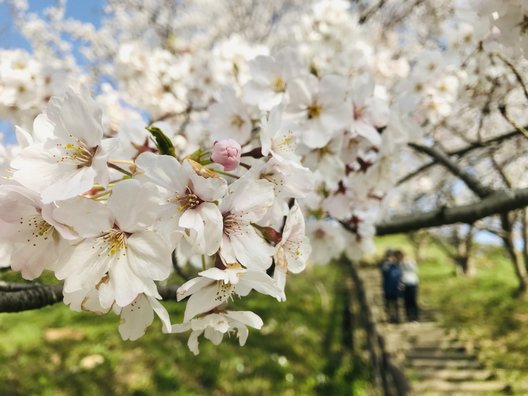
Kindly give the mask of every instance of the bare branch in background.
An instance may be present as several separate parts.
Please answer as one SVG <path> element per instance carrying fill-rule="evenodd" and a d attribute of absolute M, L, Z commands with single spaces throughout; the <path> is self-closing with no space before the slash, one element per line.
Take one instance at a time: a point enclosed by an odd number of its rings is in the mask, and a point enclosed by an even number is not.
<path fill-rule="evenodd" d="M 482 198 L 490 195 L 493 191 L 489 188 L 485 186 L 474 176 L 464 170 L 453 161 L 450 158 L 448 154 L 436 148 L 412 143 L 408 145 L 416 151 L 430 155 L 436 162 L 442 165 L 450 171 L 454 175 L 460 178 L 468 187 L 472 191 L 478 196 Z"/>
<path fill-rule="evenodd" d="M 386 0 L 379 0 L 377 4 L 374 5 L 363 14 L 361 15 L 359 19 L 359 23 L 362 24 L 366 22 L 384 6 L 386 2 Z"/>
<path fill-rule="evenodd" d="M 513 130 L 508 132 L 486 140 L 479 142 L 475 142 L 463 148 L 451 151 L 447 151 L 446 154 L 449 156 L 453 156 L 462 157 L 467 154 L 475 150 L 483 148 L 502 143 L 502 142 L 518 136 L 519 136 L 519 132 L 517 130 Z M 432 161 L 419 167 L 419 168 L 400 179 L 396 184 L 399 185 L 404 183 L 417 176 L 425 171 L 431 167 L 440 164 L 436 161 Z M 524 127 L 528 129 L 528 126 Z"/>
<path fill-rule="evenodd" d="M 523 189 L 507 190 L 494 192 L 486 198 L 471 204 L 452 207 L 445 207 L 425 212 L 407 215 L 397 216 L 390 220 L 376 225 L 376 235 L 387 235 L 414 231 L 425 228 L 429 228 L 459 223 L 471 224 L 478 220 L 489 216 L 506 213 L 528 206 L 528 188 Z"/>

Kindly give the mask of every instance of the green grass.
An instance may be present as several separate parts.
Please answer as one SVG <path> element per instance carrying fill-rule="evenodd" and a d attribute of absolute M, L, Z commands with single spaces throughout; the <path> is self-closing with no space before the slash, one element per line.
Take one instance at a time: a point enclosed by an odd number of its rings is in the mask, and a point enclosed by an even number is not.
<path fill-rule="evenodd" d="M 38 310 L 13 314 L 0 314 L 0 395 L 241 395 L 369 395 L 372 387 L 366 365 L 344 352 L 341 344 L 340 323 L 341 302 L 335 291 L 340 282 L 340 272 L 331 266 L 313 268 L 302 275 L 291 278 L 287 290 L 288 301 L 281 304 L 270 298 L 256 294 L 249 299 L 235 301 L 237 308 L 254 310 L 263 318 L 265 325 L 261 332 L 251 331 L 246 347 L 239 347 L 236 338 L 225 338 L 221 346 L 216 347 L 206 340 L 200 339 L 200 355 L 196 358 L 186 347 L 188 334 L 178 335 L 162 335 L 159 321 L 154 323 L 143 338 L 134 342 L 122 342 L 117 331 L 118 319 L 115 315 L 99 316 L 87 313 L 74 313 L 62 304 Z M 182 320 L 184 303 L 170 302 L 166 304 L 174 323 Z"/>
<path fill-rule="evenodd" d="M 454 265 L 437 246 L 429 245 L 425 252 L 425 259 L 419 266 L 421 283 L 420 288 L 420 301 L 435 310 L 440 315 L 440 319 L 446 327 L 456 329 L 463 339 L 477 341 L 481 348 L 480 355 L 489 367 L 497 369 L 514 385 L 528 384 L 528 337 L 526 336 L 528 327 L 528 303 L 525 299 L 514 297 L 517 285 L 512 265 L 500 247 L 478 246 L 475 261 L 477 270 L 475 277 L 456 277 Z M 412 250 L 403 236 L 380 238 L 378 255 L 386 247 L 403 246 L 408 253 L 412 254 Z"/>
<path fill-rule="evenodd" d="M 117 331 L 118 317 L 76 313 L 61 305 L 15 314 L 0 314 L 0 395 L 272 395 L 371 395 L 376 394 L 365 362 L 345 350 L 342 343 L 343 336 L 341 332 L 343 301 L 339 298 L 343 273 L 333 266 L 317 266 L 298 276 L 291 277 L 287 290 L 288 300 L 281 304 L 268 297 L 255 294 L 250 298 L 235 301 L 236 309 L 252 309 L 263 318 L 265 325 L 262 331 L 251 331 L 246 347 L 239 347 L 235 338 L 226 338 L 221 346 L 215 347 L 206 340 L 200 340 L 201 353 L 197 358 L 186 348 L 187 335 L 161 335 L 160 322 L 155 322 L 144 337 L 135 342 L 122 342 Z M 500 249 L 479 247 L 477 274 L 474 278 L 456 277 L 453 265 L 437 246 L 427 246 L 424 262 L 420 263 L 420 301 L 438 312 L 444 325 L 458 330 L 462 338 L 477 341 L 481 346 L 481 356 L 489 366 L 499 369 L 514 386 L 527 382 L 528 364 L 528 303 L 513 297 L 516 285 L 512 267 Z M 403 247 L 409 254 L 413 253 L 404 236 L 382 238 L 378 239 L 378 255 L 387 247 Z M 172 302 L 166 304 L 174 323 L 182 320 L 184 304 Z"/>

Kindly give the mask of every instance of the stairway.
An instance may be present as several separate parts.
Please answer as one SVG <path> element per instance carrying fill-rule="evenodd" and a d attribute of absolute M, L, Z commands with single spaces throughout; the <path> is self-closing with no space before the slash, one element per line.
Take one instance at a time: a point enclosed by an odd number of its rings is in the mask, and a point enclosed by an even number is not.
<path fill-rule="evenodd" d="M 434 312 L 421 305 L 420 321 L 411 323 L 405 322 L 397 324 L 389 323 L 385 313 L 381 282 L 381 274 L 377 267 L 362 266 L 357 271 L 364 288 L 371 316 L 379 328 L 379 332 L 384 339 L 385 349 L 393 363 L 401 368 L 411 387 L 410 395 L 428 396 L 439 395 L 446 396 L 497 395 L 512 394 L 511 387 L 498 379 L 495 372 L 486 368 L 484 363 L 477 356 L 478 348 L 472 344 L 458 340 L 455 332 L 442 328 L 435 318 Z M 406 318 L 402 308 L 400 318 Z"/>

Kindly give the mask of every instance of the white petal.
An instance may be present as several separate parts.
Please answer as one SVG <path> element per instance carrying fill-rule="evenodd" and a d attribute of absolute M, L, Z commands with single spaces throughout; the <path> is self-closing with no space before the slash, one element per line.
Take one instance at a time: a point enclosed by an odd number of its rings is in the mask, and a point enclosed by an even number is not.
<path fill-rule="evenodd" d="M 256 233 L 255 229 L 251 226 L 248 226 L 239 232 L 230 236 L 231 245 L 238 261 L 247 268 L 252 268 L 265 270 L 271 266 L 272 261 L 271 257 L 275 253 L 275 249 Z"/>
<path fill-rule="evenodd" d="M 123 340 L 129 340 L 133 341 L 136 340 L 145 334 L 147 328 L 152 322 L 154 318 L 154 312 L 148 300 L 144 295 L 140 295 L 129 305 L 124 307 L 121 312 L 121 322 L 119 326 L 119 332 Z"/>
<path fill-rule="evenodd" d="M 203 288 L 191 296 L 187 303 L 183 321 L 188 321 L 199 314 L 207 312 L 227 301 L 230 295 L 226 294 L 217 294 L 218 290 L 217 281 L 216 283 Z"/>
<path fill-rule="evenodd" d="M 94 168 L 84 167 L 79 169 L 73 169 L 69 172 L 65 172 L 58 176 L 58 178 L 48 187 L 43 189 L 41 193 L 42 201 L 44 203 L 50 203 L 54 201 L 58 201 L 71 198 L 83 193 L 91 189 L 93 185 L 96 174 Z"/>
<path fill-rule="evenodd" d="M 109 270 L 110 282 L 114 288 L 116 304 L 122 307 L 129 305 L 139 294 L 151 292 L 152 285 L 155 288 L 154 282 L 150 279 L 141 278 L 135 274 L 128 264 L 128 261 L 122 256 L 120 260 L 114 259 L 111 267 Z"/>
<path fill-rule="evenodd" d="M 173 324 L 171 327 L 171 333 L 180 333 L 185 332 L 191 329 L 191 325 L 190 322 L 183 322 L 185 323 L 177 324 Z"/>
<path fill-rule="evenodd" d="M 223 233 L 223 221 L 222 216 L 217 205 L 210 203 L 203 203 L 197 208 L 204 222 L 205 255 L 206 254 L 210 256 L 217 252 L 219 248 Z"/>
<path fill-rule="evenodd" d="M 162 323 L 162 331 L 165 335 L 166 334 L 171 332 L 171 324 L 169 315 L 167 311 L 163 306 L 158 300 L 151 297 L 147 296 L 148 299 L 152 307 L 152 308 L 156 314 L 160 319 Z"/>
<path fill-rule="evenodd" d="M 156 190 L 152 184 L 143 184 L 136 180 L 131 179 L 120 182 L 113 187 L 112 194 L 108 201 L 108 205 L 114 214 L 117 224 L 122 231 L 131 232 L 139 231 L 143 229 L 147 226 L 152 225 L 157 215 Z"/>
<path fill-rule="evenodd" d="M 239 289 L 239 285 L 242 286 L 242 285 L 251 287 L 260 293 L 272 296 L 280 300 L 282 292 L 273 279 L 264 272 L 252 270 L 248 270 L 241 279 L 239 284 L 234 288 L 238 295 Z M 245 294 L 241 294 L 242 296 Z"/>
<path fill-rule="evenodd" d="M 195 170 L 192 167 L 189 161 L 183 161 L 183 168 L 190 179 L 189 184 L 191 189 L 198 197 L 204 201 L 211 202 L 221 199 L 227 191 L 227 182 L 222 178 L 217 178 L 213 177 L 209 178 L 205 178 L 197 174 Z"/>
<path fill-rule="evenodd" d="M 210 285 L 213 283 L 210 279 L 202 277 L 196 277 L 186 282 L 178 288 L 177 293 L 177 301 L 181 301 L 181 300 L 205 287 Z"/>
<path fill-rule="evenodd" d="M 259 329 L 263 326 L 263 322 L 261 318 L 256 314 L 250 311 L 226 311 L 226 315 L 231 318 L 253 328 Z"/>
<path fill-rule="evenodd" d="M 131 235 L 127 240 L 128 247 L 127 252 L 128 259 L 131 267 L 137 275 L 155 280 L 164 280 L 170 275 L 172 268 L 171 252 L 170 251 L 160 236 L 151 231 L 144 231 Z"/>
<path fill-rule="evenodd" d="M 90 147 L 94 147 L 98 145 L 103 136 L 102 123 L 102 111 L 98 104 L 91 97 L 87 89 L 82 89 L 82 93 L 78 94 L 71 90 L 67 91 L 61 104 L 59 119 L 51 119 L 55 124 L 60 123 L 66 136 L 70 134 L 82 139 Z M 59 131 L 56 128 L 56 133 Z"/>
<path fill-rule="evenodd" d="M 171 192 L 183 194 L 187 185 L 188 177 L 177 159 L 171 156 L 155 154 L 149 152 L 145 152 L 138 156 L 136 160 L 136 165 L 140 167 L 145 173 L 145 176 L 153 182 Z"/>
<path fill-rule="evenodd" d="M 198 273 L 200 276 L 214 280 L 221 280 L 227 283 L 229 280 L 229 276 L 226 270 L 222 270 L 218 268 L 214 267 Z"/>
<path fill-rule="evenodd" d="M 199 346 L 198 337 L 204 332 L 202 331 L 192 331 L 187 344 L 190 350 L 194 355 L 198 355 L 199 353 Z"/>
<path fill-rule="evenodd" d="M 113 216 L 108 206 L 90 199 L 82 197 L 76 197 L 68 200 L 59 202 L 56 207 L 52 212 L 52 217 L 57 221 L 73 228 L 75 232 L 83 238 L 87 238 L 99 236 L 108 231 L 112 228 L 114 221 Z"/>

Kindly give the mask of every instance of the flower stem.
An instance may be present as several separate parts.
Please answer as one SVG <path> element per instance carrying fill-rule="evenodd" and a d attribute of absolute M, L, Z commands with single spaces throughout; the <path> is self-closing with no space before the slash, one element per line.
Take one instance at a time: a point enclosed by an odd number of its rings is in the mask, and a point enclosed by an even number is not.
<path fill-rule="evenodd" d="M 110 162 L 108 162 L 107 165 L 111 168 L 116 170 L 128 176 L 133 176 L 132 173 Z"/>
<path fill-rule="evenodd" d="M 214 171 L 214 172 L 227 176 L 238 179 L 241 177 L 234 175 L 233 175 L 223 171 L 217 170 L 216 169 L 212 171 Z"/>

